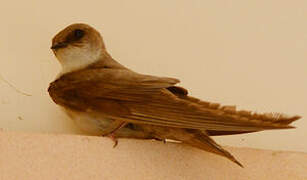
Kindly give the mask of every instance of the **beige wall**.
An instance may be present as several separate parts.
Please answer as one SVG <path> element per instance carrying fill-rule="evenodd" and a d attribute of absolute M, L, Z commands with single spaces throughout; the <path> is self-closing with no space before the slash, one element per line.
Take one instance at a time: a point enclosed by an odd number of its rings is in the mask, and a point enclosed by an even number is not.
<path fill-rule="evenodd" d="M 50 99 L 46 90 L 50 81 L 54 79 L 60 68 L 50 49 L 51 38 L 60 30 L 71 23 L 84 22 L 93 25 L 103 34 L 106 45 L 113 57 L 125 65 L 139 72 L 156 75 L 176 77 L 182 80 L 181 86 L 188 87 L 191 94 L 200 98 L 225 104 L 236 104 L 240 108 L 261 111 L 274 111 L 307 116 L 307 80 L 307 1 L 300 0 L 286 1 L 273 0 L 251 1 L 238 0 L 234 1 L 185 1 L 171 0 L 145 1 L 139 0 L 121 1 L 65 1 L 61 0 L 45 1 L 28 0 L 28 1 L 5 0 L 1 3 L 0 12 L 1 27 L 0 32 L 0 75 L 19 89 L 32 95 L 30 97 L 22 95 L 0 80 L 0 128 L 10 130 L 44 132 L 71 133 L 80 133 L 69 120 Z M 245 146 L 261 148 L 303 151 L 307 152 L 306 134 L 307 128 L 307 122 L 305 117 L 294 124 L 299 128 L 294 130 L 272 131 L 246 135 L 216 138 L 222 145 Z"/>
<path fill-rule="evenodd" d="M 114 149 L 112 146 L 113 142 L 106 138 L 81 136 L 23 133 L 10 132 L 0 131 L 0 145 L 1 149 L 0 158 L 0 180 L 64 180 L 68 179 L 73 180 L 114 180 L 158 180 L 258 180 L 307 180 L 307 153 L 278 151 L 263 150 L 247 148 L 237 148 L 225 147 L 244 165 L 244 169 L 225 158 L 193 148 L 172 143 L 165 143 L 154 141 L 121 140 L 118 146 Z"/>

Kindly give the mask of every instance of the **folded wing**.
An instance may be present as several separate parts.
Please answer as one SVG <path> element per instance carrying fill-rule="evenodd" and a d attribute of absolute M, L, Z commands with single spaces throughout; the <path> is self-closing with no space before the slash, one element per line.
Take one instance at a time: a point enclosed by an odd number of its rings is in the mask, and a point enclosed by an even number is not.
<path fill-rule="evenodd" d="M 58 104 L 67 106 L 82 111 L 90 110 L 110 116 L 117 119 L 134 123 L 148 124 L 162 126 L 206 130 L 219 132 L 230 131 L 255 131 L 267 129 L 291 128 L 288 123 L 300 118 L 299 116 L 287 117 L 280 114 L 253 114 L 248 112 L 238 111 L 224 107 L 220 107 L 215 104 L 202 101 L 187 95 L 187 91 L 183 88 L 173 86 L 180 81 L 173 78 L 158 77 L 139 74 L 125 69 L 87 69 L 85 70 L 65 75 L 51 84 L 49 88 L 49 92 L 54 101 Z"/>

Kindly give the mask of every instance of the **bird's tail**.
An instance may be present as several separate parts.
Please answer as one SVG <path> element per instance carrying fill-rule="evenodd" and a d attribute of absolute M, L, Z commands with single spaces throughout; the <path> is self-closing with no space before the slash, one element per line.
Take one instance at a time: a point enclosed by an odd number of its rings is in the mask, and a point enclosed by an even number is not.
<path fill-rule="evenodd" d="M 241 167 L 243 167 L 243 165 L 232 155 L 229 152 L 219 145 L 211 138 L 204 132 L 196 130 L 191 130 L 194 135 L 195 138 L 184 141 L 182 141 L 182 143 L 187 144 L 200 149 L 204 150 L 208 152 L 214 153 L 222 156 L 225 157 L 235 163 Z"/>

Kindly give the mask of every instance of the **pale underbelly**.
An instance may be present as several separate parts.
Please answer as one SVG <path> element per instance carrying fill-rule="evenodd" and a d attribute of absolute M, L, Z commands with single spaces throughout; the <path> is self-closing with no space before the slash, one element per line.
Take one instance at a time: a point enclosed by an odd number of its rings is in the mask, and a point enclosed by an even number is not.
<path fill-rule="evenodd" d="M 110 124 L 111 124 L 112 120 L 108 118 L 103 117 L 100 115 L 96 115 L 93 113 L 81 112 L 75 111 L 65 108 L 63 108 L 63 110 L 75 123 L 81 130 L 92 135 L 101 135 L 105 129 L 107 129 Z"/>
<path fill-rule="evenodd" d="M 79 128 L 86 133 L 90 135 L 95 135 L 99 136 L 103 134 L 104 134 L 105 130 L 109 128 L 111 123 L 113 122 L 113 119 L 106 117 L 104 117 L 100 114 L 96 114 L 92 112 L 91 113 L 87 112 L 80 112 L 65 108 L 62 108 L 65 113 L 74 121 L 78 128 Z M 129 124 L 124 127 L 116 131 L 115 135 L 116 137 L 127 138 L 147 139 L 151 139 L 155 138 L 151 132 L 152 131 L 147 131 L 146 128 L 144 130 L 144 126 L 141 126 L 133 124 Z"/>

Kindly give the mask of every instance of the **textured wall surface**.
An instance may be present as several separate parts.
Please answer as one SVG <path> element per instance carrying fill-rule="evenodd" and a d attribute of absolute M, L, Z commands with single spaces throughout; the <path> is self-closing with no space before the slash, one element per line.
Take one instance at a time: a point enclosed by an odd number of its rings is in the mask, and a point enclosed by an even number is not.
<path fill-rule="evenodd" d="M 120 140 L 119 144 L 116 148 L 112 148 L 112 141 L 106 138 L 98 137 L 43 134 L 32 134 L 0 132 L 0 180 L 17 180 L 21 179 L 42 180 L 52 180 L 56 179 L 61 180 L 67 179 L 80 180 L 88 179 L 92 180 L 111 179 L 165 179 L 169 180 L 174 179 L 203 179 L 214 180 L 225 179 L 244 180 L 248 179 L 275 180 L 300 180 L 307 179 L 307 153 L 261 150 L 246 148 L 226 148 L 242 162 L 245 168 L 241 168 L 235 164 L 224 158 L 186 146 L 169 143 L 164 144 L 160 142 L 135 140 Z"/>

